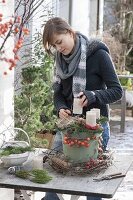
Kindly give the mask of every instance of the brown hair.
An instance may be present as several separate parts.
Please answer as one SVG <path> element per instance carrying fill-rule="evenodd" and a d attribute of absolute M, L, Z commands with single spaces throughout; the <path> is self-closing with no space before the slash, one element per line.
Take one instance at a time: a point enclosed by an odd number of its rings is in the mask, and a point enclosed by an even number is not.
<path fill-rule="evenodd" d="M 63 19 L 58 17 L 53 17 L 55 18 L 52 18 L 46 22 L 43 33 L 43 44 L 45 49 L 48 54 L 51 54 L 50 47 L 51 43 L 52 45 L 53 39 L 54 34 L 63 34 L 67 32 L 65 31 L 68 31 L 73 34 L 73 35 L 75 39 L 75 33 L 74 31 L 68 23 Z"/>

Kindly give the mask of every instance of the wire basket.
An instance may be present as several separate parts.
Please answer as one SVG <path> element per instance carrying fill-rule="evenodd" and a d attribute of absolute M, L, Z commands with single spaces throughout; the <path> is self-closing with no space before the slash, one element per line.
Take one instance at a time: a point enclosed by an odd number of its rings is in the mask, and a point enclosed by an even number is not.
<path fill-rule="evenodd" d="M 23 129 L 19 128 L 15 128 L 13 129 L 8 129 L 9 133 L 10 131 L 11 136 L 9 140 L 10 141 L 3 141 L 3 143 L 1 147 L 1 153 L 6 149 L 10 147 L 14 148 L 18 147 L 23 148 L 30 147 L 30 140 L 28 135 Z M 27 151 L 23 153 L 20 153 L 16 154 L 18 153 L 7 155 L 5 155 L 1 156 L 1 159 L 3 167 L 7 167 L 16 166 L 22 165 L 26 160 L 27 162 L 27 160 L 29 156 L 29 151 Z M 28 141 L 20 140 L 22 141 L 16 140 L 18 133 L 20 136 L 24 135 L 24 138 Z M 4 135 L 4 132 L 3 133 Z"/>

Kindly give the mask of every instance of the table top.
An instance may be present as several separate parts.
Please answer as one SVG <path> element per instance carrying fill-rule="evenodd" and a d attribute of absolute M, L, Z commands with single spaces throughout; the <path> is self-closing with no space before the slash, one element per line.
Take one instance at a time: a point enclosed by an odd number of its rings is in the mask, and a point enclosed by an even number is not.
<path fill-rule="evenodd" d="M 103 176 L 101 175 L 106 175 L 114 173 L 121 172 L 125 175 L 127 173 L 129 168 L 132 163 L 133 158 L 133 154 L 131 153 L 116 152 L 115 151 L 114 156 L 113 164 L 99 174 L 90 174 L 83 176 L 66 176 L 62 174 L 60 174 L 56 172 L 50 167 L 49 168 L 49 173 L 53 178 L 51 181 L 45 184 L 40 184 L 31 182 L 30 180 L 26 180 L 15 177 L 15 175 L 8 174 L 6 169 L 1 168 L 0 175 L 1 176 L 0 181 L 0 187 L 3 188 L 21 189 L 26 190 L 49 192 L 54 192 L 64 194 L 70 194 L 84 196 L 88 195 L 93 196 L 98 196 L 104 198 L 112 198 L 123 179 L 124 178 L 120 178 L 109 180 L 104 180 L 99 182 L 95 182 L 92 178 L 97 178 Z"/>

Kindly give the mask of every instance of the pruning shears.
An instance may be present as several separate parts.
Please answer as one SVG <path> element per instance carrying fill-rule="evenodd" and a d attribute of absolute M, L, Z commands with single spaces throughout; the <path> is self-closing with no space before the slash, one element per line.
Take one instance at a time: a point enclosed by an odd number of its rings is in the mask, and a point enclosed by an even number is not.
<path fill-rule="evenodd" d="M 120 173 L 113 173 L 115 174 L 111 174 L 103 176 L 102 176 L 99 178 L 95 178 L 92 180 L 96 181 L 109 180 L 119 178 L 124 177 L 127 175 Z"/>

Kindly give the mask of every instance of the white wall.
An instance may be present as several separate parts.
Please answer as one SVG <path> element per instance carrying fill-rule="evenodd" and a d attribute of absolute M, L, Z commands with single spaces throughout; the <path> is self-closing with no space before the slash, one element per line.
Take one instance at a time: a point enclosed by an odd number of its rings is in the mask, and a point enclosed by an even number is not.
<path fill-rule="evenodd" d="M 100 0 L 99 11 L 99 34 L 102 35 L 103 33 L 103 24 L 104 10 L 104 0 Z"/>
<path fill-rule="evenodd" d="M 14 83 L 14 71 L 12 71 L 8 70 L 8 66 L 6 62 L 2 61 L 0 61 L 0 136 L 1 136 L 3 131 L 7 130 L 9 127 L 13 127 L 14 122 L 13 121 L 14 105 L 13 107 Z M 0 3 L 0 13 L 3 13 L 3 22 L 9 21 L 7 20 L 11 19 L 7 17 L 11 16 L 14 12 L 14 6 L 13 1 L 7 0 L 5 4 Z M 12 48 L 14 44 L 14 38 L 12 37 L 10 37 L 5 44 L 5 54 L 4 56 L 8 58 L 13 58 Z M 6 138 L 3 139 L 8 139 L 9 135 L 9 132 L 7 131 L 6 134 Z M 2 74 L 5 72 L 3 71 L 7 71 L 8 74 L 6 76 Z M 3 41 L 3 40 L 1 38 L 0 43 L 1 45 Z M 0 141 L 0 145 L 2 142 L 3 141 Z"/>
<path fill-rule="evenodd" d="M 90 1 L 88 0 L 73 0 L 72 11 L 72 27 L 76 30 L 81 32 L 87 36 L 88 36 L 89 32 L 89 11 Z"/>
<path fill-rule="evenodd" d="M 89 35 L 94 35 L 98 34 L 102 35 L 103 31 L 103 16 L 104 4 L 104 0 L 99 0 L 99 6 L 98 4 L 98 0 L 88 0 L 90 1 L 89 14 Z M 99 9 L 99 14 L 98 12 Z M 98 21 L 97 19 L 98 17 Z M 97 29 L 98 27 L 98 31 Z"/>
<path fill-rule="evenodd" d="M 92 35 L 96 33 L 97 27 L 97 0 L 90 0 L 90 4 L 89 15 L 89 34 Z"/>
<path fill-rule="evenodd" d="M 100 0 L 99 3 L 99 8 L 98 5 L 98 0 L 72 0 L 71 2 L 72 6 L 70 9 L 69 0 L 61 0 L 57 3 L 59 3 L 59 16 L 64 18 L 69 22 L 70 19 L 69 19 L 71 16 L 71 24 L 74 29 L 74 30 L 79 31 L 86 35 L 86 36 L 95 35 L 96 35 L 97 30 L 97 26 L 99 27 L 98 33 L 101 35 L 103 31 L 103 14 L 104 0 Z M 99 23 L 98 23 L 97 19 L 98 17 L 99 19 Z M 98 13 L 98 8 L 99 10 L 99 16 Z"/>
<path fill-rule="evenodd" d="M 69 0 L 61 0 L 58 2 L 56 3 L 59 4 L 59 8 L 58 6 L 59 11 L 57 12 L 57 16 L 59 16 L 65 19 L 69 22 L 69 11 L 70 13 L 69 6 Z"/>
<path fill-rule="evenodd" d="M 9 73 L 7 64 L 5 62 L 1 62 L 0 60 L 0 145 L 3 141 L 4 140 L 9 138 L 9 132 L 5 130 L 7 130 L 7 128 L 13 126 L 13 90 L 14 73 L 13 71 Z M 4 16 L 3 17 L 6 22 L 9 18 L 7 17 L 10 16 L 13 14 L 14 10 L 14 1 L 8 0 L 6 0 L 6 4 L 0 3 L 0 14 L 1 12 Z M 0 200 L 14 200 L 14 190 L 6 189 L 2 188 L 1 190 L 0 188 Z M 13 55 L 11 51 L 11 48 L 14 42 L 13 38 L 10 38 L 7 44 L 6 45 L 6 55 L 4 56 L 8 56 L 12 59 Z M 6 69 L 8 73 L 8 75 L 7 76 L 3 76 L 3 73 Z M 2 136 L 3 130 L 5 134 L 5 137 Z M 0 39 L 0 44 L 2 44 L 2 39 Z"/>

